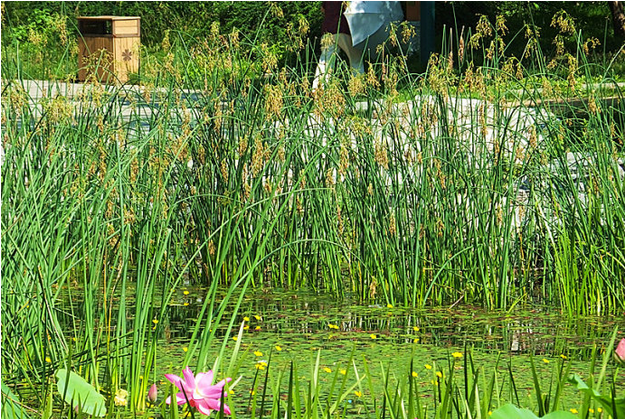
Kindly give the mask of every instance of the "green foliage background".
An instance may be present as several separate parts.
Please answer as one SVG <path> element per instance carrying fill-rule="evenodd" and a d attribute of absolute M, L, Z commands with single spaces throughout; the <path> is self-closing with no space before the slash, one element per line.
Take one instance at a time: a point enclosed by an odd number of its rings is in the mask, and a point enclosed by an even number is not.
<path fill-rule="evenodd" d="M 130 16 L 140 16 L 142 20 L 142 43 L 150 48 L 160 44 L 167 30 L 178 30 L 196 36 L 208 33 L 213 22 L 219 22 L 222 33 L 230 33 L 235 27 L 245 35 L 252 37 L 259 31 L 259 41 L 279 40 L 285 31 L 285 21 L 294 21 L 300 16 L 304 16 L 310 24 L 311 36 L 319 35 L 322 18 L 320 2 L 254 2 L 237 1 L 215 2 L 178 2 L 174 1 L 144 2 L 57 2 L 45 1 L 43 2 L 3 2 L 3 23 L 9 27 L 9 33 L 29 25 L 33 22 L 33 18 L 44 13 L 51 16 L 55 14 L 69 18 L 68 27 L 76 26 L 75 18 L 79 16 L 111 15 Z M 268 10 L 273 13 L 267 14 L 264 23 L 260 25 Z M 282 10 L 283 17 L 279 14 L 277 5 Z M 3 30 L 3 43 L 6 36 Z M 44 22 L 40 19 L 37 24 Z"/>
<path fill-rule="evenodd" d="M 262 42 L 285 42 L 286 23 L 294 21 L 303 16 L 309 23 L 311 40 L 319 37 L 322 19 L 321 2 L 177 2 L 173 1 L 143 2 L 125 2 L 121 1 L 105 2 L 23 2 L 2 2 L 3 44 L 10 39 L 23 38 L 27 27 L 45 27 L 47 17 L 57 14 L 68 19 L 68 27 L 75 31 L 75 17 L 83 15 L 134 15 L 142 17 L 142 43 L 151 48 L 161 42 L 167 30 L 179 30 L 198 37 L 208 32 L 213 22 L 219 22 L 222 33 L 229 33 L 236 27 L 245 36 L 254 37 L 258 31 L 258 40 Z M 436 2 L 437 35 L 441 34 L 444 26 L 458 29 L 474 27 L 481 15 L 487 15 L 491 20 L 499 14 L 505 17 L 511 33 L 519 32 L 527 21 L 541 28 L 543 48 L 548 47 L 558 30 L 549 26 L 553 15 L 562 9 L 575 18 L 577 28 L 582 30 L 583 37 L 593 36 L 601 41 L 606 50 L 618 49 L 624 40 L 615 37 L 607 2 L 469 2 Z M 265 15 L 268 9 L 277 11 Z M 519 44 L 525 44 L 521 38 Z M 283 14 L 277 12 L 279 7 Z"/>

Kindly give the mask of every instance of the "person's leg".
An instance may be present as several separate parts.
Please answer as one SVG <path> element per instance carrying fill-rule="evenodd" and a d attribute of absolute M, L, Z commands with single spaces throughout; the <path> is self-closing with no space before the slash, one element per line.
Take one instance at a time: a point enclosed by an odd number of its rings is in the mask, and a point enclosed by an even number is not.
<path fill-rule="evenodd" d="M 331 42 L 326 48 L 322 49 L 318 64 L 316 69 L 315 76 L 313 82 L 312 89 L 313 91 L 317 89 L 320 83 L 325 82 L 328 72 L 329 68 L 333 67 L 333 64 L 335 60 L 335 55 L 337 47 L 335 42 Z"/>

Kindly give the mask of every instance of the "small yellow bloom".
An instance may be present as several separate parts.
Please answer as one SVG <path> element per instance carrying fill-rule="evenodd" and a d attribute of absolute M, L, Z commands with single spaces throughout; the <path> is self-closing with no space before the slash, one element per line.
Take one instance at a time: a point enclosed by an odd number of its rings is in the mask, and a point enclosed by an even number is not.
<path fill-rule="evenodd" d="M 245 325 L 244 328 L 244 330 L 249 330 L 249 325 Z"/>
<path fill-rule="evenodd" d="M 377 336 L 375 334 L 371 334 L 370 337 L 372 339 L 377 339 Z"/>
<path fill-rule="evenodd" d="M 570 411 L 571 413 L 576 414 L 578 413 L 578 410 L 574 408 L 571 408 Z"/>
<path fill-rule="evenodd" d="M 267 366 L 268 365 L 267 362 L 263 361 L 260 361 L 255 364 L 255 367 L 260 370 L 264 370 Z"/>
<path fill-rule="evenodd" d="M 419 342 L 420 339 L 419 338 L 415 338 L 414 340 L 413 338 L 413 343 L 415 343 Z"/>
<path fill-rule="evenodd" d="M 433 367 L 429 364 L 426 364 L 425 367 L 426 369 L 431 370 L 432 368 Z"/>
<path fill-rule="evenodd" d="M 257 331 L 261 330 L 261 326 L 256 326 L 255 329 Z"/>
<path fill-rule="evenodd" d="M 254 315 L 254 318 L 259 321 L 261 320 L 261 317 L 258 315 Z"/>
<path fill-rule="evenodd" d="M 183 305 L 183 306 L 187 306 L 190 304 L 188 302 L 184 302 Z"/>
<path fill-rule="evenodd" d="M 258 357 L 263 355 L 264 354 L 260 351 L 254 351 L 254 355 Z"/>
<path fill-rule="evenodd" d="M 438 371 L 437 370 L 436 375 L 438 378 L 442 378 L 443 376 L 442 372 Z"/>
<path fill-rule="evenodd" d="M 548 364 L 550 361 L 548 359 L 544 358 L 541 360 L 546 364 Z"/>
<path fill-rule="evenodd" d="M 339 326 L 337 325 L 332 324 L 328 324 L 328 327 L 331 329 L 339 329 Z"/>
<path fill-rule="evenodd" d="M 414 326 L 413 329 L 416 333 L 417 332 L 421 329 L 417 326 Z"/>
<path fill-rule="evenodd" d="M 249 322 L 250 320 L 250 318 L 246 316 L 242 319 L 246 322 Z"/>
<path fill-rule="evenodd" d="M 236 337 L 235 335 L 232 339 L 235 341 L 239 340 L 238 339 L 237 335 Z"/>
<path fill-rule="evenodd" d="M 452 352 L 452 357 L 455 358 L 460 358 L 464 355 L 462 353 L 458 352 L 454 352 L 453 354 Z"/>
<path fill-rule="evenodd" d="M 589 409 L 589 413 L 594 413 L 595 412 L 593 408 L 589 408 L 588 411 Z"/>
<path fill-rule="evenodd" d="M 388 305 L 387 303 L 387 308 L 390 308 L 388 309 L 393 308 L 393 305 L 389 303 Z"/>
<path fill-rule="evenodd" d="M 283 349 L 278 345 L 276 345 L 275 348 L 277 351 L 281 351 Z"/>
<path fill-rule="evenodd" d="M 330 368 L 326 367 L 324 367 L 323 370 L 327 373 L 331 373 L 332 371 Z"/>
<path fill-rule="evenodd" d="M 182 349 L 185 353 L 186 351 L 187 353 L 188 349 L 187 347 L 183 347 Z"/>
<path fill-rule="evenodd" d="M 567 359 L 567 356 L 563 354 L 560 354 L 560 357 L 563 359 Z"/>
<path fill-rule="evenodd" d="M 414 376 L 415 378 L 418 377 L 418 373 L 417 373 L 414 371 L 413 370 L 411 374 L 413 378 Z"/>
<path fill-rule="evenodd" d="M 354 394 L 358 397 L 362 397 L 362 392 L 358 391 L 355 391 Z"/>
<path fill-rule="evenodd" d="M 114 399 L 114 404 L 117 406 L 126 406 L 128 393 L 126 390 L 122 389 L 118 389 L 116 392 Z"/>
<path fill-rule="evenodd" d="M 48 355 L 47 357 L 46 355 L 45 360 L 47 363 L 51 363 L 52 361 L 50 357 Z"/>
<path fill-rule="evenodd" d="M 492 411 L 488 411 L 488 414 L 489 416 L 492 415 Z"/>
<path fill-rule="evenodd" d="M 188 290 L 184 290 L 183 293 L 185 295 L 189 295 L 189 291 Z"/>
<path fill-rule="evenodd" d="M 600 407 L 597 408 L 597 413 L 602 413 L 603 409 Z"/>
<path fill-rule="evenodd" d="M 339 369 L 340 374 L 345 375 L 346 375 L 346 369 L 340 368 L 342 369 Z"/>
<path fill-rule="evenodd" d="M 155 325 L 159 323 L 160 322 L 156 319 L 153 319 L 152 321 Z"/>

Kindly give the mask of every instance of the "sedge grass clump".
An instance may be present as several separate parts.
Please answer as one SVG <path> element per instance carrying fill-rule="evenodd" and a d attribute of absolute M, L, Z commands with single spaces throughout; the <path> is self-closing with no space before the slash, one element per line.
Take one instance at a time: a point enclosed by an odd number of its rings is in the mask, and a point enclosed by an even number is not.
<path fill-rule="evenodd" d="M 397 60 L 369 67 L 365 75 L 352 78 L 341 64 L 323 87 L 311 94 L 306 71 L 279 71 L 276 52 L 267 45 L 248 45 L 258 62 L 241 52 L 243 38 L 212 30 L 208 39 L 186 49 L 187 34 L 173 33 L 163 57 L 144 63 L 148 78 L 139 89 L 103 84 L 95 71 L 80 96 L 49 95 L 43 102 L 29 96 L 20 72 L 3 61 L 3 98 L 2 231 L 3 273 L 11 281 L 2 281 L 3 375 L 14 389 L 25 380 L 28 390 L 19 396 L 42 409 L 50 401 L 49 379 L 59 369 L 80 368 L 80 376 L 98 391 L 120 396 L 131 411 L 142 412 L 153 372 L 162 363 L 157 345 L 168 332 L 172 300 L 183 281 L 206 288 L 185 361 L 205 371 L 220 322 L 235 327 L 225 316 L 229 303 L 237 310 L 250 287 L 310 288 L 340 296 L 350 293 L 361 301 L 411 307 L 466 303 L 506 309 L 525 303 L 548 303 L 571 315 L 616 313 L 623 309 L 622 268 L 624 241 L 622 120 L 623 102 L 606 100 L 608 93 L 619 92 L 606 67 L 597 87 L 587 82 L 600 73 L 584 54 L 564 53 L 553 70 L 536 42 L 537 29 L 528 27 L 527 54 L 516 60 L 506 56 L 505 23 L 480 20 L 479 37 L 467 36 L 460 61 L 446 51 L 432 58 L 425 77 L 407 74 Z M 343 385 L 343 374 L 331 368 L 341 389 L 328 404 L 320 403 L 321 390 L 313 380 L 305 400 L 289 390 L 291 405 L 307 406 L 312 416 L 341 411 L 349 397 L 381 396 L 357 406 L 364 411 L 390 410 L 403 416 L 402 397 L 413 395 L 412 370 L 399 378 L 400 394 L 389 385 L 383 393 L 367 386 L 364 375 L 354 367 L 355 382 Z M 422 410 L 412 396 L 414 414 L 452 410 L 458 393 L 485 417 L 492 405 L 458 385 L 452 370 L 439 369 L 441 376 L 432 377 L 437 405 Z M 576 94 L 584 105 L 556 107 L 552 100 L 566 100 Z M 298 387 L 296 373 L 288 370 L 291 389 Z M 486 61 L 478 62 L 470 55 L 481 48 Z M 272 403 L 283 409 L 277 389 Z M 250 403 L 264 402 L 259 390 Z"/>

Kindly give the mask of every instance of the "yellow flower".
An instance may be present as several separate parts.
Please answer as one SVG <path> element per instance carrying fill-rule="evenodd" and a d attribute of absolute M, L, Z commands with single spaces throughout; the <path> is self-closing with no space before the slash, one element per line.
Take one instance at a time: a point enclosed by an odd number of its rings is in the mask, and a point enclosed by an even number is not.
<path fill-rule="evenodd" d="M 460 358 L 464 355 L 462 353 L 458 352 L 454 352 L 453 354 L 452 352 L 452 357 L 455 358 Z"/>
<path fill-rule="evenodd" d="M 374 334 L 371 334 L 370 337 L 371 339 L 375 339 L 378 337 Z"/>
<path fill-rule="evenodd" d="M 387 303 L 387 308 L 393 308 L 393 305 L 389 303 L 388 305 Z"/>
<path fill-rule="evenodd" d="M 183 305 L 183 306 L 187 306 L 190 304 L 188 302 L 184 302 Z"/>
<path fill-rule="evenodd" d="M 346 375 L 346 369 L 340 368 L 342 369 L 339 369 L 340 374 L 345 375 Z"/>
<path fill-rule="evenodd" d="M 576 414 L 578 413 L 578 410 L 574 408 L 571 408 L 570 411 L 571 413 Z"/>
<path fill-rule="evenodd" d="M 188 349 L 187 347 L 183 347 L 182 349 L 185 353 L 186 351 L 187 353 Z"/>
<path fill-rule="evenodd" d="M 255 364 L 255 367 L 260 370 L 264 370 L 267 365 L 267 362 L 263 361 L 260 361 Z"/>
<path fill-rule="evenodd" d="M 414 340 L 413 338 L 413 343 L 415 343 L 419 342 L 419 338 L 415 338 Z"/>
<path fill-rule="evenodd" d="M 548 364 L 550 361 L 548 359 L 544 358 L 541 360 L 546 364 Z"/>
<path fill-rule="evenodd" d="M 355 391 L 354 394 L 358 397 L 362 397 L 362 392 L 358 391 Z"/>
<path fill-rule="evenodd" d="M 281 351 L 282 349 L 279 345 L 275 345 L 275 349 L 278 351 Z"/>
<path fill-rule="evenodd" d="M 414 376 L 415 378 L 418 377 L 418 373 L 417 373 L 414 371 L 413 370 L 411 374 L 413 378 Z"/>
<path fill-rule="evenodd" d="M 254 351 L 254 355 L 258 357 L 263 355 L 264 354 L 260 351 Z"/>
<path fill-rule="evenodd" d="M 118 389 L 116 392 L 114 399 L 114 404 L 117 406 L 126 406 L 128 393 L 126 390 L 122 389 Z"/>
<path fill-rule="evenodd" d="M 245 325 L 244 328 L 244 330 L 249 330 L 249 325 Z"/>
<path fill-rule="evenodd" d="M 250 318 L 246 316 L 242 319 L 246 322 L 249 322 L 250 320 Z"/>
<path fill-rule="evenodd" d="M 184 290 L 183 293 L 185 295 L 189 295 L 189 291 L 188 290 Z"/>
<path fill-rule="evenodd" d="M 426 369 L 431 370 L 432 368 L 433 367 L 429 364 L 426 364 L 425 367 Z"/>
<path fill-rule="evenodd" d="M 254 318 L 259 321 L 261 320 L 261 317 L 258 315 L 254 315 Z"/>
<path fill-rule="evenodd" d="M 339 326 L 337 325 L 332 324 L 328 324 L 328 327 L 331 329 L 339 329 Z"/>
<path fill-rule="evenodd" d="M 261 330 L 261 326 L 256 326 L 255 329 L 256 330 L 258 331 Z"/>
<path fill-rule="evenodd" d="M 563 354 L 560 354 L 560 357 L 563 359 L 567 359 L 567 356 Z"/>
<path fill-rule="evenodd" d="M 48 355 L 47 357 L 46 355 L 45 360 L 47 363 L 51 363 L 52 361 L 50 357 Z"/>
<path fill-rule="evenodd" d="M 159 323 L 160 322 L 156 319 L 153 319 L 152 321 L 155 325 Z"/>
<path fill-rule="evenodd" d="M 488 414 L 489 416 L 492 415 L 492 411 L 488 411 Z"/>
<path fill-rule="evenodd" d="M 236 337 L 235 335 L 232 339 L 235 341 L 239 340 L 238 339 L 237 335 Z"/>
<path fill-rule="evenodd" d="M 421 329 L 417 326 L 414 326 L 413 329 L 416 333 L 417 332 Z"/>
<path fill-rule="evenodd" d="M 597 408 L 597 413 L 602 413 L 603 409 L 600 407 Z"/>
<path fill-rule="evenodd" d="M 588 411 L 589 409 L 589 413 L 594 413 L 595 412 L 593 408 L 589 408 Z"/>
<path fill-rule="evenodd" d="M 436 375 L 438 378 L 442 378 L 443 376 L 442 372 L 438 371 L 437 370 Z"/>
<path fill-rule="evenodd" d="M 326 367 L 324 367 L 323 370 L 328 373 L 331 373 L 332 371 L 330 368 Z"/>

